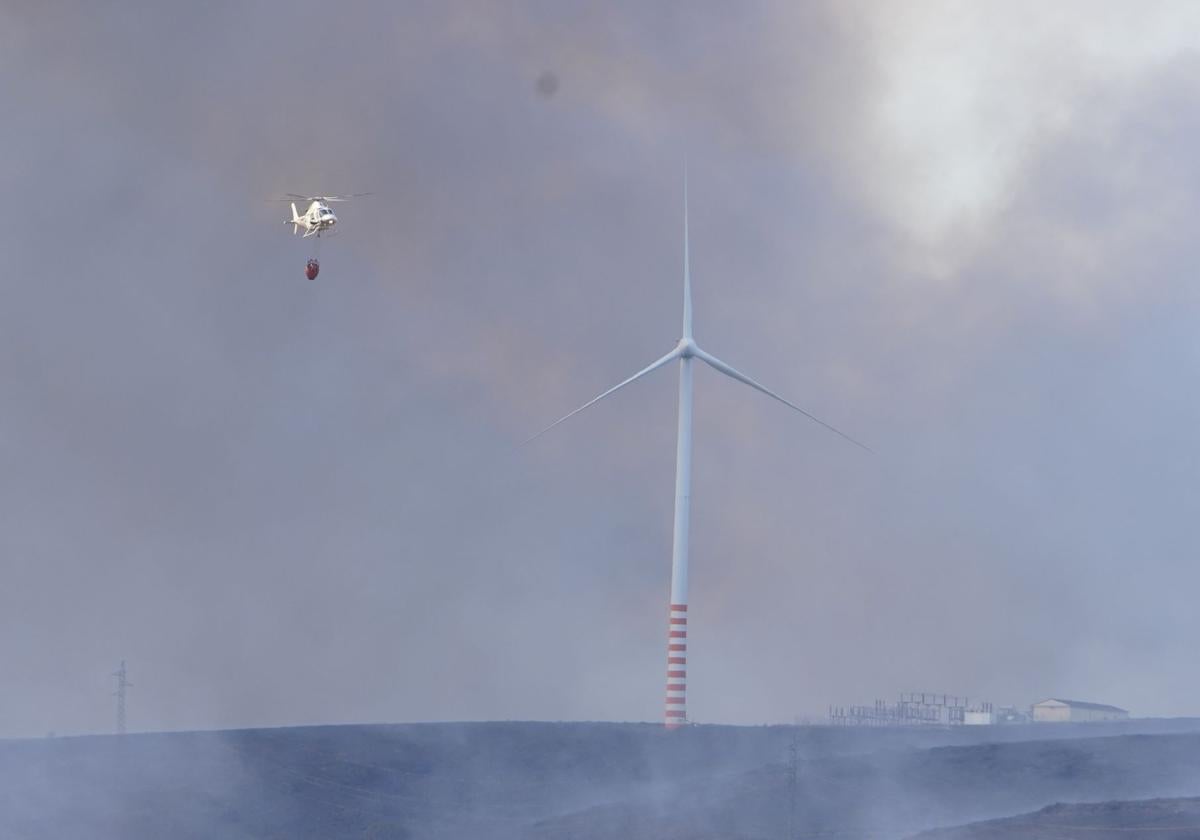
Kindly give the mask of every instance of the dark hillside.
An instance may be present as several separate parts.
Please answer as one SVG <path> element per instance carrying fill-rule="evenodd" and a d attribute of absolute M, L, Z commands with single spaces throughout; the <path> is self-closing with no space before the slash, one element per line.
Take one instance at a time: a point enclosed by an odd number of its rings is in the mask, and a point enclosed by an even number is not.
<path fill-rule="evenodd" d="M 1159 799 L 1138 801 L 1051 805 L 1035 813 L 952 828 L 922 832 L 912 840 L 1004 840 L 1017 837 L 1027 840 L 1078 840 L 1081 836 L 1094 840 L 1194 840 L 1200 836 L 1200 798 L 1184 799 Z"/>
<path fill-rule="evenodd" d="M 550 838 L 781 837 L 786 831 L 791 795 L 785 761 L 794 731 L 802 754 L 795 799 L 801 827 L 847 836 L 886 835 L 1029 811 L 1055 801 L 1187 795 L 1200 775 L 1200 734 L 1172 734 L 1095 737 L 1119 731 L 1196 729 L 1194 721 L 1144 722 L 1116 729 L 1100 727 L 961 728 L 953 730 L 855 730 L 820 728 L 696 726 L 669 733 L 649 724 L 486 723 L 350 726 L 64 738 L 0 742 L 0 837 L 35 838 L 469 838 Z M 990 737 L 1011 743 L 979 744 Z"/>
<path fill-rule="evenodd" d="M 1170 736 L 1126 736 L 881 751 L 873 754 L 833 755 L 799 762 L 795 789 L 795 832 L 800 836 L 859 837 L 898 837 L 926 828 L 1025 812 L 1052 802 L 1200 794 L 1200 734 Z M 770 838 L 787 836 L 793 797 L 788 765 L 779 762 L 746 773 L 697 779 L 673 787 L 670 793 L 640 796 L 539 823 L 537 837 L 587 840 L 649 838 Z"/>

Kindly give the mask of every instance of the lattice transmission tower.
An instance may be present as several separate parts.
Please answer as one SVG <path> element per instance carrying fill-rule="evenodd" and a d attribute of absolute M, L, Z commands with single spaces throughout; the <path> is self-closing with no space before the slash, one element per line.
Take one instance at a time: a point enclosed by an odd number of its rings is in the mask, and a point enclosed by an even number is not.
<path fill-rule="evenodd" d="M 133 685 L 127 679 L 126 661 L 122 660 L 118 671 L 112 674 L 117 680 L 117 689 L 114 695 L 117 699 L 116 720 L 116 732 L 122 735 L 126 733 L 126 707 L 127 689 Z"/>

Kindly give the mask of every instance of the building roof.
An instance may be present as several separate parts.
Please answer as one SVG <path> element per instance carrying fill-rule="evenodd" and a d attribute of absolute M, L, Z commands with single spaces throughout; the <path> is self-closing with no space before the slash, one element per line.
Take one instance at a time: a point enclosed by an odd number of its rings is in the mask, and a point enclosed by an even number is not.
<path fill-rule="evenodd" d="M 1127 710 L 1115 706 L 1057 698 L 1051 698 L 1040 702 L 1033 705 L 1038 706 L 1048 703 L 1057 703 L 1066 705 L 1074 708 L 1097 711 L 1114 712 L 1128 714 Z"/>

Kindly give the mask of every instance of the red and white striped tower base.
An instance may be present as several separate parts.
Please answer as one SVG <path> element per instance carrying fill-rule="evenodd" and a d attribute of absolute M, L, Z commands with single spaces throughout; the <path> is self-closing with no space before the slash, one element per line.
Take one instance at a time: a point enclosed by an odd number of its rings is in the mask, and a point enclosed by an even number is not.
<path fill-rule="evenodd" d="M 671 604 L 669 621 L 666 694 L 665 709 L 665 724 L 667 728 L 675 728 L 686 723 L 686 673 L 687 639 L 687 604 Z"/>

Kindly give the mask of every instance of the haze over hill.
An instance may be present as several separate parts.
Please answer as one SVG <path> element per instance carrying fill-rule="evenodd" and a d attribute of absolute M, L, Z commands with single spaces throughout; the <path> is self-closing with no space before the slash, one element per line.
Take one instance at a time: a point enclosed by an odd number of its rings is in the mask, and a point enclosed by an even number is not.
<path fill-rule="evenodd" d="M 1200 721 L 1180 720 L 1100 727 L 1056 726 L 899 730 L 768 727 L 692 727 L 669 733 L 655 725 L 566 723 L 488 723 L 325 727 L 48 739 L 0 743 L 0 835 L 28 838 L 338 838 L 627 840 L 772 840 L 786 836 L 794 800 L 797 836 L 898 838 L 922 829 L 1030 811 L 1053 802 L 1194 795 L 1200 790 Z M 790 782 L 792 737 L 799 748 L 795 786 Z"/>

